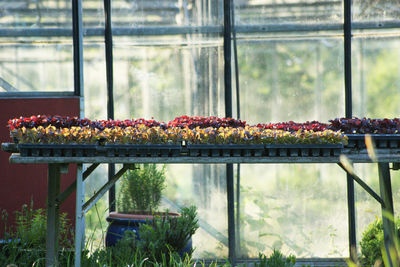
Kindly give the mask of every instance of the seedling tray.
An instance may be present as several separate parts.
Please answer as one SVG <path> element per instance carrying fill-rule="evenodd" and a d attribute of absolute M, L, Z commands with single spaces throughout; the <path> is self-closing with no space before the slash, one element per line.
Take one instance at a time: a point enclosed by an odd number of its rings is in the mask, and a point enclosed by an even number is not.
<path fill-rule="evenodd" d="M 97 145 L 81 144 L 19 144 L 17 146 L 21 156 L 46 157 L 91 157 L 96 156 L 96 151 Z"/>
<path fill-rule="evenodd" d="M 21 156 L 46 157 L 92 157 L 96 156 L 115 157 L 177 157 L 181 156 L 200 157 L 296 157 L 320 157 L 339 156 L 343 147 L 341 144 L 270 144 L 266 145 L 230 144 L 213 145 L 199 144 L 188 144 L 184 146 L 173 144 L 156 144 L 124 145 L 115 144 L 99 145 L 69 144 L 19 144 L 17 146 Z"/>
<path fill-rule="evenodd" d="M 339 156 L 343 147 L 343 144 L 268 144 L 265 145 L 266 155 L 272 157 L 320 157 Z"/>
<path fill-rule="evenodd" d="M 371 134 L 371 137 L 374 143 L 376 148 L 384 148 L 382 149 L 389 148 L 400 148 L 400 134 Z M 366 149 L 365 140 L 365 135 L 363 134 L 347 134 L 348 138 L 348 144 L 345 146 L 348 148 Z"/>
<path fill-rule="evenodd" d="M 259 157 L 264 156 L 265 148 L 264 150 L 264 145 L 258 145 L 236 144 L 223 144 L 219 145 L 215 144 L 216 145 L 198 144 L 187 144 L 183 149 L 183 153 L 189 156 L 194 157 L 242 157 L 240 156 L 247 157 Z"/>
<path fill-rule="evenodd" d="M 103 146 L 98 146 L 98 154 L 109 157 L 176 157 L 180 155 L 181 151 L 181 145 L 167 144 L 144 144 L 120 145 L 108 144 Z"/>

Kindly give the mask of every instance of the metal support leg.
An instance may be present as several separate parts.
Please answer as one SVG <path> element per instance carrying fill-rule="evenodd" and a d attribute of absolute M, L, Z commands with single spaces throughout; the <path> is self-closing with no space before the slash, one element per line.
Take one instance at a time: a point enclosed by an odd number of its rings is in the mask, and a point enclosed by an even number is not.
<path fill-rule="evenodd" d="M 58 251 L 59 223 L 59 205 L 57 202 L 57 197 L 60 191 L 60 176 L 61 176 L 59 164 L 48 164 L 48 182 L 47 205 L 47 222 L 46 245 L 46 266 L 48 267 L 57 265 Z"/>
<path fill-rule="evenodd" d="M 75 234 L 75 267 L 81 267 L 81 257 L 82 247 L 84 240 L 84 236 L 85 216 L 82 211 L 82 207 L 84 203 L 84 187 L 82 173 L 82 164 L 78 164 L 77 167 L 76 191 L 76 211 Z"/>
<path fill-rule="evenodd" d="M 354 186 L 354 182 L 350 174 L 347 173 L 347 187 L 348 209 L 348 218 L 349 240 L 349 252 L 350 258 L 353 262 L 357 262 L 357 257 L 356 236 L 355 207 Z"/>
<path fill-rule="evenodd" d="M 393 204 L 391 183 L 390 176 L 389 163 L 378 163 L 379 175 L 379 180 L 381 196 L 383 200 L 384 204 L 382 206 L 382 216 L 384 235 L 384 240 L 386 253 L 387 253 L 390 266 L 394 266 L 390 256 L 390 250 L 395 248 L 394 239 L 395 232 Z"/>
<path fill-rule="evenodd" d="M 226 165 L 227 175 L 227 195 L 228 223 L 228 232 L 229 254 L 229 259 L 233 267 L 234 265 L 235 267 L 236 259 L 236 249 L 235 226 L 234 203 L 234 185 L 233 164 L 228 164 Z"/>

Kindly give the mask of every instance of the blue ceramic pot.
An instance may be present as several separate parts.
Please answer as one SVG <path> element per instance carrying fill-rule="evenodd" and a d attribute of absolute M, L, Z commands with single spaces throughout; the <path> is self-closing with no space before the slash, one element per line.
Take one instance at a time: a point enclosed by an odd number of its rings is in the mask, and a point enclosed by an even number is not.
<path fill-rule="evenodd" d="M 124 235 L 125 231 L 129 230 L 134 232 L 138 240 L 140 240 L 139 232 L 139 228 L 141 224 L 147 223 L 148 221 L 152 222 L 153 216 L 151 215 L 127 214 L 120 213 L 116 212 L 111 212 L 109 216 L 105 219 L 110 223 L 107 231 L 105 241 L 106 247 L 114 246 Z M 186 246 L 183 250 L 178 252 L 182 257 L 186 253 L 190 252 L 192 248 L 192 241 L 190 238 Z M 177 213 L 168 213 L 169 217 L 178 217 L 181 216 Z M 162 215 L 161 213 L 156 215 Z"/>

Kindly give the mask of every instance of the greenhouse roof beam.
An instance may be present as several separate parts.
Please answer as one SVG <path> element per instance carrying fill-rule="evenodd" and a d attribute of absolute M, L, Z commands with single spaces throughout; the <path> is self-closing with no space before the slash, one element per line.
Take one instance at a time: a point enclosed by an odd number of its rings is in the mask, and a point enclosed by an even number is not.
<path fill-rule="evenodd" d="M 161 26 L 139 27 L 113 27 L 113 36 L 133 36 L 138 35 L 143 36 L 172 35 L 195 34 L 215 33 L 222 34 L 223 32 L 223 25 L 211 25 L 209 26 Z M 329 23 L 324 24 L 318 23 L 310 24 L 288 23 L 282 24 L 266 24 L 244 25 L 236 25 L 236 33 L 259 33 L 282 32 L 302 32 L 325 31 L 337 31 L 343 29 L 343 24 Z M 72 29 L 66 28 L 17 28 L 15 29 L 0 29 L 0 37 L 68 37 L 72 36 Z M 400 28 L 400 21 L 388 21 L 379 23 L 371 22 L 360 22 L 352 24 L 352 30 L 358 30 L 391 29 Z M 104 36 L 104 28 L 99 28 L 84 28 L 83 31 L 84 36 Z"/>

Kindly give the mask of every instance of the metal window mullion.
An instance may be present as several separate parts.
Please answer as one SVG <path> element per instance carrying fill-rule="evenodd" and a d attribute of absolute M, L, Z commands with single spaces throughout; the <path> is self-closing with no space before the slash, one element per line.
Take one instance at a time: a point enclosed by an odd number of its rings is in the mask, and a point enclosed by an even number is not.
<path fill-rule="evenodd" d="M 82 4 L 81 0 L 72 0 L 72 11 L 73 33 L 72 31 L 73 39 L 73 52 L 74 74 L 74 94 L 77 96 L 83 96 L 83 87 L 84 89 L 83 80 L 83 34 L 82 11 Z"/>
<path fill-rule="evenodd" d="M 232 117 L 232 83 L 231 60 L 231 36 L 232 32 L 231 25 L 231 0 L 224 0 L 224 67 L 225 103 L 225 117 Z M 235 265 L 236 259 L 236 252 L 235 225 L 234 202 L 233 164 L 226 164 L 227 193 L 228 226 L 229 259 L 233 266 Z"/>
<path fill-rule="evenodd" d="M 345 118 L 352 118 L 352 71 L 351 60 L 352 54 L 351 50 L 352 46 L 352 0 L 344 0 L 344 22 L 343 26 L 344 40 L 344 70 L 345 92 Z M 351 174 L 347 174 L 347 196 L 348 212 L 349 234 L 349 252 L 350 258 L 354 261 L 356 261 L 357 257 L 356 230 L 356 223 L 355 200 L 354 181 L 350 175 Z"/>
<path fill-rule="evenodd" d="M 105 26 L 104 34 L 105 40 L 105 52 L 106 66 L 107 88 L 107 115 L 108 119 L 114 119 L 114 108 L 113 85 L 113 46 L 112 31 L 111 8 L 111 0 L 104 0 Z M 112 186 L 109 191 L 109 211 L 115 211 L 115 186 Z M 115 172 L 115 164 L 108 164 L 108 178 L 109 182 L 114 176 Z"/>

